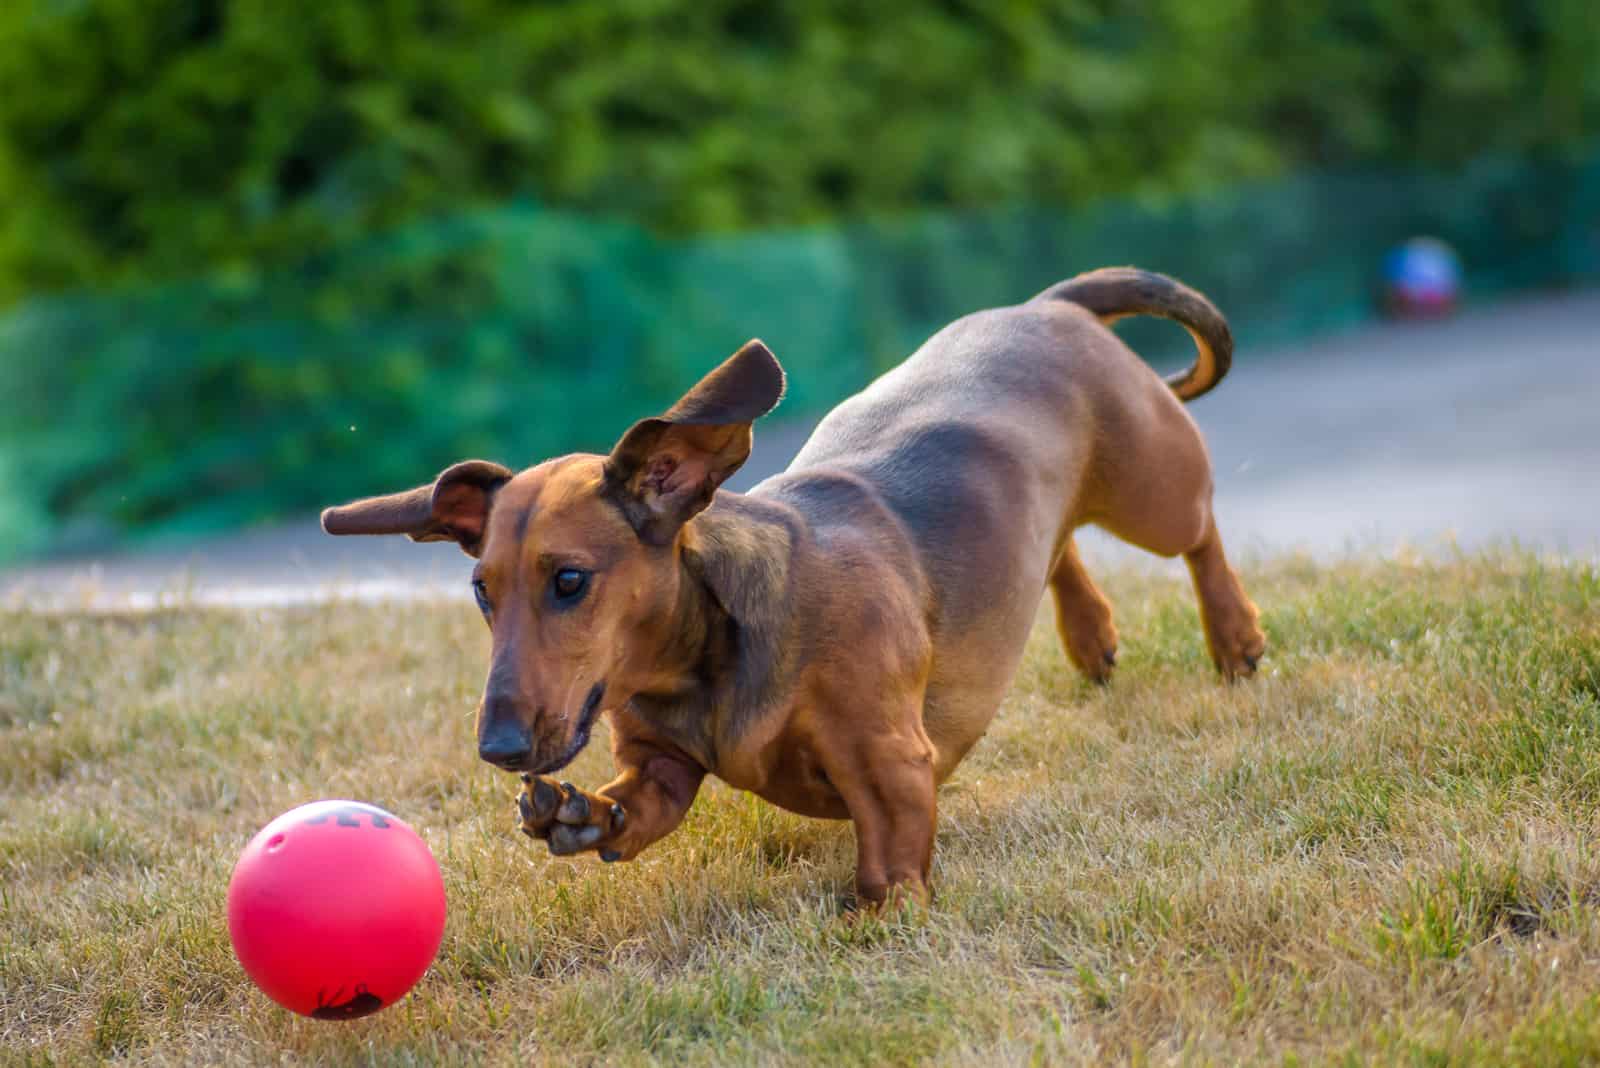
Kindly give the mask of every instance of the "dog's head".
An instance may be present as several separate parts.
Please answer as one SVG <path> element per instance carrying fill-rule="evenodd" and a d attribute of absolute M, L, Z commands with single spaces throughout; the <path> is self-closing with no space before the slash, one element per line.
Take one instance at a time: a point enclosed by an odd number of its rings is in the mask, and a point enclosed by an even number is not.
<path fill-rule="evenodd" d="M 776 406 L 784 390 L 783 370 L 763 343 L 752 340 L 700 382 L 664 414 L 635 423 L 606 456 L 580 454 L 554 459 L 516 474 L 499 464 L 473 459 L 449 467 L 430 485 L 325 510 L 321 525 L 330 534 L 405 534 L 416 541 L 453 540 L 478 561 L 471 584 L 492 633 L 492 660 L 476 721 L 481 758 L 508 770 L 548 773 L 568 764 L 584 746 L 598 711 L 671 683 L 663 674 L 673 646 L 673 621 L 682 579 L 680 551 L 685 524 L 710 504 L 718 487 L 745 462 L 751 450 L 753 422 Z"/>

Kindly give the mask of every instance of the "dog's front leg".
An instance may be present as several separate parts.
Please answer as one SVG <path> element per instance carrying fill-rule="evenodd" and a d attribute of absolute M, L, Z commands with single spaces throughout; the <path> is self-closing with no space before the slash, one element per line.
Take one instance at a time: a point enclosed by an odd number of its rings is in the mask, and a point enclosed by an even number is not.
<path fill-rule="evenodd" d="M 872 738 L 844 759 L 836 759 L 828 770 L 850 813 L 856 835 L 858 855 L 856 885 L 858 905 L 868 910 L 910 899 L 925 905 L 931 900 L 928 885 L 936 823 L 933 748 L 920 730 L 900 737 Z"/>
<path fill-rule="evenodd" d="M 593 850 L 605 861 L 630 860 L 648 845 L 671 832 L 681 821 L 691 805 L 706 771 L 679 753 L 643 741 L 619 738 L 614 748 L 620 775 L 594 794 L 543 776 L 526 775 L 518 803 L 522 831 L 544 841 L 554 855 L 567 855 Z"/>

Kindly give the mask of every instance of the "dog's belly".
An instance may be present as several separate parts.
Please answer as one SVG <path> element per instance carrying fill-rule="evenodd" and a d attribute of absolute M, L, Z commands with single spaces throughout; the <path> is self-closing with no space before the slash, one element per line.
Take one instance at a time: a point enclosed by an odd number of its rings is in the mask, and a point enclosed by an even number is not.
<path fill-rule="evenodd" d="M 1011 609 L 986 616 L 980 633 L 957 633 L 947 626 L 945 634 L 936 636 L 931 673 L 924 700 L 923 725 L 936 751 L 935 778 L 938 783 L 947 779 L 971 747 L 983 736 L 1011 685 L 1036 618 L 1043 590 L 1030 588 L 1016 592 Z"/>
<path fill-rule="evenodd" d="M 775 780 L 754 793 L 767 801 L 794 813 L 812 818 L 833 819 L 850 819 L 850 813 L 843 800 L 831 785 L 819 785 L 791 780 Z"/>

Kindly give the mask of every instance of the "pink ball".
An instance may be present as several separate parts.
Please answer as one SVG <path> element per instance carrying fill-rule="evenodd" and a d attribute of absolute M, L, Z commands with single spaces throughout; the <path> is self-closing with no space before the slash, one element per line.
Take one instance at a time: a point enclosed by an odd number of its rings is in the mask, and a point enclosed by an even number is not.
<path fill-rule="evenodd" d="M 303 805 L 279 816 L 253 837 L 236 864 L 228 889 L 228 925 L 235 952 L 246 973 L 271 998 L 291 1011 L 321 1019 L 352 1019 L 372 1013 L 402 998 L 423 975 L 439 950 L 447 907 L 441 873 L 427 845 L 406 822 L 375 806 L 346 800 L 328 800 Z"/>

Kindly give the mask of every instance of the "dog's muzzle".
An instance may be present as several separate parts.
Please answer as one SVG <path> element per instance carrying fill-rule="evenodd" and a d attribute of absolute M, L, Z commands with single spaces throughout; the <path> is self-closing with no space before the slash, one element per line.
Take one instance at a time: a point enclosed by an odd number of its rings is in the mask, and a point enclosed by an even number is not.
<path fill-rule="evenodd" d="M 527 765 L 533 749 L 531 732 L 520 724 L 513 711 L 497 709 L 498 701 L 486 702 L 485 713 L 488 723 L 479 740 L 478 752 L 482 760 L 507 770 L 521 770 Z"/>
<path fill-rule="evenodd" d="M 522 726 L 520 719 L 507 703 L 499 699 L 486 699 L 483 713 L 486 724 L 479 738 L 479 758 L 504 770 L 544 774 L 564 768 L 588 745 L 593 725 L 599 713 L 606 685 L 603 680 L 591 687 L 579 712 L 577 726 L 563 748 L 554 752 L 548 750 L 548 739 L 536 754 L 532 731 Z M 536 722 L 543 721 L 545 710 L 541 710 Z"/>

